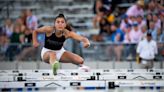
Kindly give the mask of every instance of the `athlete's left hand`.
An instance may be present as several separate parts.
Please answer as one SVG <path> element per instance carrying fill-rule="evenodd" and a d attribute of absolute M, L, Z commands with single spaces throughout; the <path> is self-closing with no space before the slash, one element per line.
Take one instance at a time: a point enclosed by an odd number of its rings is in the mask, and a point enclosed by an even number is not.
<path fill-rule="evenodd" d="M 83 47 L 86 48 L 87 48 L 91 45 L 90 44 L 89 42 L 85 42 L 84 44 L 83 42 Z"/>

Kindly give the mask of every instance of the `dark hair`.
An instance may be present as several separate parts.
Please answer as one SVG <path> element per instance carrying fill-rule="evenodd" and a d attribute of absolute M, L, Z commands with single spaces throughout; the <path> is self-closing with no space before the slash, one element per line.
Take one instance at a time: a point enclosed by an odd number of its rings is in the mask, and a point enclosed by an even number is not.
<path fill-rule="evenodd" d="M 152 34 L 149 32 L 147 32 L 147 36 L 152 37 Z"/>
<path fill-rule="evenodd" d="M 67 24 L 66 27 L 67 30 L 72 31 L 73 30 L 71 24 Z"/>
<path fill-rule="evenodd" d="M 59 14 L 59 15 L 55 17 L 55 21 L 57 18 L 63 18 L 66 22 L 66 19 L 64 15 L 65 14 Z"/>

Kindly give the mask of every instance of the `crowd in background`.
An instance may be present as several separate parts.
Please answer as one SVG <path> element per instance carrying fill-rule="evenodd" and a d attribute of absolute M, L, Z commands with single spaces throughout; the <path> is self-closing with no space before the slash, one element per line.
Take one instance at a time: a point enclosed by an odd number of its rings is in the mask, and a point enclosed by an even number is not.
<path fill-rule="evenodd" d="M 32 11 L 27 9 L 28 10 L 23 10 L 18 18 L 14 21 L 9 18 L 5 20 L 4 27 L 3 25 L 0 29 L 0 35 L 1 55 L 1 59 L 4 60 L 6 59 L 11 61 L 15 59 L 21 60 L 26 57 L 28 57 L 29 54 L 34 54 L 34 56 L 36 51 L 35 49 L 31 47 L 32 37 L 32 31 L 38 28 L 38 20 L 36 16 L 32 14 Z"/>
<path fill-rule="evenodd" d="M 95 0 L 95 2 L 93 6 L 93 14 L 94 12 L 95 16 L 93 19 L 93 27 L 100 30 L 98 35 L 93 35 L 91 40 L 98 42 L 110 42 L 116 44 L 113 48 L 113 46 L 109 46 L 108 50 L 108 54 L 112 57 L 112 50 L 114 50 L 116 56 L 116 60 L 120 60 L 122 55 L 122 51 L 124 56 L 128 57 L 130 53 L 135 53 L 135 46 L 128 45 L 131 44 L 136 44 L 140 41 L 145 38 L 147 32 L 151 32 L 153 40 L 158 41 L 156 42 L 164 43 L 164 9 L 163 4 L 164 2 L 161 0 L 126 0 L 131 2 L 128 3 L 134 3 L 134 4 L 127 8 L 125 12 L 122 13 L 118 12 L 117 7 L 121 0 Z M 15 59 L 22 60 L 28 57 L 33 58 L 30 56 L 36 57 L 37 50 L 31 46 L 32 36 L 32 31 L 39 27 L 38 20 L 38 18 L 34 15 L 33 15 L 31 10 L 23 10 L 20 15 L 16 20 L 6 19 L 4 24 L 0 29 L 0 44 L 1 46 L 0 51 L 1 51 L 0 55 L 1 55 L 0 59 L 2 60 L 6 59 L 11 61 Z M 39 42 L 43 42 L 44 37 L 41 33 L 38 37 Z M 125 44 L 125 48 L 124 46 L 119 44 Z"/>
<path fill-rule="evenodd" d="M 117 6 L 117 2 L 113 2 L 116 0 L 96 0 L 94 9 L 94 13 L 96 14 L 93 20 L 93 27 L 99 29 L 99 34 L 92 37 L 92 40 L 99 42 L 109 42 L 117 44 L 113 47 L 110 47 L 109 45 L 109 51 L 108 49 L 109 54 L 114 52 L 112 52 L 113 49 L 117 58 L 115 59 L 119 61 L 121 59 L 123 47 L 123 46 L 118 44 L 121 44 L 119 43 L 126 44 L 126 47 L 124 47 L 125 52 L 123 55 L 129 56 L 129 53 L 133 53 L 135 57 L 135 54 L 134 54 L 136 51 L 135 46 L 131 46 L 134 44 L 138 44 L 137 43 L 145 38 L 146 34 L 146 33 L 150 32 L 152 36 L 153 40 L 157 41 L 155 42 L 163 43 L 164 41 L 164 9 L 162 0 L 139 0 L 135 1 L 135 3 L 129 7 L 127 9 L 124 13 L 117 15 L 116 16 L 115 10 L 115 6 Z M 107 4 L 109 4 L 108 6 L 107 8 Z M 131 44 L 130 46 L 127 44 Z"/>
<path fill-rule="evenodd" d="M 110 3 L 109 7 L 106 7 L 106 2 L 112 0 L 96 0 L 95 5 L 94 12 L 96 15 L 93 20 L 93 22 L 94 28 L 98 28 L 100 29 L 99 36 L 103 36 L 101 37 L 96 37 L 92 40 L 99 41 L 107 41 L 116 42 L 133 43 L 137 43 L 142 39 L 143 39 L 146 32 L 151 32 L 153 36 L 153 39 L 158 42 L 164 42 L 164 31 L 163 33 L 164 27 L 164 22 L 163 24 L 164 18 L 164 8 L 161 4 L 156 1 L 158 0 L 149 0 L 146 4 L 144 0 L 140 0 L 136 1 L 136 3 L 129 7 L 126 12 L 120 15 L 116 16 L 114 15 L 115 11 L 113 10 L 116 8 L 112 8 L 112 6 L 114 7 L 116 3 L 114 4 L 111 2 L 107 2 Z M 105 5 L 104 3 L 105 1 Z"/>

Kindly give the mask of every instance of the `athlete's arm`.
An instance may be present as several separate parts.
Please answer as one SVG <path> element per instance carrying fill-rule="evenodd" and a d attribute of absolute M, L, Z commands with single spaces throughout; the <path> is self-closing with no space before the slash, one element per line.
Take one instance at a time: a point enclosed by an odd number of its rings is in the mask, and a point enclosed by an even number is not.
<path fill-rule="evenodd" d="M 33 41 L 33 45 L 34 47 L 38 47 L 39 46 L 39 42 L 37 40 L 37 34 L 40 33 L 46 33 L 46 34 L 51 32 L 52 27 L 48 26 L 44 26 L 44 27 L 39 28 L 33 31 L 32 35 Z"/>
<path fill-rule="evenodd" d="M 70 31 L 67 33 L 67 37 L 70 38 L 74 39 L 78 41 L 83 42 L 83 47 L 86 48 L 90 46 L 90 44 L 89 40 L 85 37 L 79 35 L 72 31 Z"/>

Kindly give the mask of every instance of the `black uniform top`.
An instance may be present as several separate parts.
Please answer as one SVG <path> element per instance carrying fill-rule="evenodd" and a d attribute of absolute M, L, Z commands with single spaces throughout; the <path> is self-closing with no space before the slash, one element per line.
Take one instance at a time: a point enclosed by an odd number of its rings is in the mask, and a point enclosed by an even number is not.
<path fill-rule="evenodd" d="M 50 35 L 52 36 L 47 37 L 46 35 L 45 38 L 45 42 L 44 47 L 48 49 L 55 50 L 60 50 L 63 46 L 63 44 L 66 39 L 64 35 L 63 36 L 63 33 L 61 37 L 57 37 L 55 34 L 55 32 L 54 32 Z"/>

